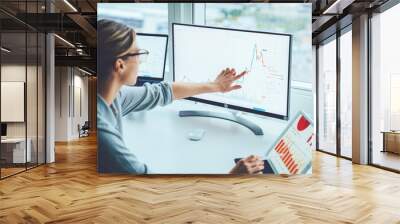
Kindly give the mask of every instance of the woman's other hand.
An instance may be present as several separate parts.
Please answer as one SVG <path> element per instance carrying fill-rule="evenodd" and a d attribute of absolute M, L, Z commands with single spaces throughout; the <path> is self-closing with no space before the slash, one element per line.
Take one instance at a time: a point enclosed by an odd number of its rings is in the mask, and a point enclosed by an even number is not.
<path fill-rule="evenodd" d="M 229 173 L 232 174 L 262 174 L 262 170 L 264 169 L 264 161 L 258 156 L 251 155 L 246 158 L 239 160 Z"/>

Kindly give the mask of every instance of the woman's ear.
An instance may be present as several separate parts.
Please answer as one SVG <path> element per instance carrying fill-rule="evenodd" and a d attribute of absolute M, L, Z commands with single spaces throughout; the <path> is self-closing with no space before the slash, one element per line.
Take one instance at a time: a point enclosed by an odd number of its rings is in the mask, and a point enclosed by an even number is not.
<path fill-rule="evenodd" d="M 117 59 L 114 64 L 114 71 L 120 74 L 124 68 L 125 64 L 124 66 L 124 61 L 121 59 Z"/>

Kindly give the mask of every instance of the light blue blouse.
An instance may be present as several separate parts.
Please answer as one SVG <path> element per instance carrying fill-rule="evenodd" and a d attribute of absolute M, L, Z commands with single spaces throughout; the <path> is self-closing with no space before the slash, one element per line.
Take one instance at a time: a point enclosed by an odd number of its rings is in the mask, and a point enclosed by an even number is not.
<path fill-rule="evenodd" d="M 98 165 L 98 172 L 103 173 L 129 173 L 140 174 L 147 173 L 148 169 L 146 165 L 138 160 L 132 151 L 125 144 L 123 137 L 121 120 L 123 116 L 136 111 L 148 110 L 153 108 L 158 105 L 163 106 L 172 103 L 173 97 L 171 84 L 164 82 L 156 84 L 146 84 L 140 87 L 132 87 L 126 86 L 121 89 L 113 103 L 109 106 L 101 96 L 97 94 L 97 125 Z"/>

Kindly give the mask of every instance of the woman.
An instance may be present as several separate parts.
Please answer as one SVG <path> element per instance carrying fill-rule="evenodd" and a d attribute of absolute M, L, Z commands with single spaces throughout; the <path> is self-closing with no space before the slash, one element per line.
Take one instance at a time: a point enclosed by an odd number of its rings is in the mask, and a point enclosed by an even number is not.
<path fill-rule="evenodd" d="M 237 75 L 234 69 L 224 69 L 216 78 L 213 82 L 205 83 L 175 83 L 171 84 L 164 82 L 152 85 L 146 84 L 141 87 L 128 87 L 124 86 L 136 84 L 138 69 L 140 62 L 149 52 L 138 48 L 135 39 L 136 35 L 134 30 L 122 24 L 108 20 L 100 20 L 97 25 L 98 39 L 98 66 L 99 70 L 98 83 L 97 109 L 98 145 L 98 168 L 99 172 L 133 173 L 140 174 L 147 173 L 148 169 L 146 165 L 140 162 L 132 152 L 126 146 L 123 140 L 122 136 L 121 118 L 126 115 L 132 112 L 151 109 L 158 105 L 163 106 L 169 104 L 174 100 L 189 97 L 197 94 L 217 92 L 227 92 L 241 88 L 233 82 L 245 75 L 245 71 Z M 232 168 L 231 173 L 259 173 L 263 168 L 263 162 L 258 156 L 250 156 L 241 160 Z"/>

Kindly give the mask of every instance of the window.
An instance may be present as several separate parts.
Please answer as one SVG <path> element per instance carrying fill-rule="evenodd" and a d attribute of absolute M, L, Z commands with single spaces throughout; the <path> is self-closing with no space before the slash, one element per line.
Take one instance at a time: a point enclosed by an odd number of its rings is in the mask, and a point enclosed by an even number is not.
<path fill-rule="evenodd" d="M 168 4 L 162 3 L 153 4 L 139 3 L 134 4 L 128 3 L 121 3 L 117 4 L 107 3 L 98 4 L 98 19 L 108 19 L 125 24 L 135 29 L 136 32 L 155 33 L 164 34 L 168 34 Z"/>
<path fill-rule="evenodd" d="M 340 123 L 340 140 L 341 146 L 340 148 L 342 156 L 350 158 L 352 157 L 352 34 L 351 29 L 345 33 L 340 36 Z"/>
<path fill-rule="evenodd" d="M 0 107 L 1 115 L 2 135 L 2 142 L 0 145 L 0 178 L 4 178 L 11 175 L 18 173 L 45 163 L 45 72 L 44 68 L 46 55 L 45 48 L 46 41 L 45 34 L 37 30 L 27 27 L 24 23 L 16 21 L 15 19 L 1 12 L 0 17 L 14 23 L 0 23 L 0 45 L 1 49 L 0 66 L 0 81 L 1 103 Z M 18 2 L 19 13 L 38 13 L 43 11 L 40 6 L 45 3 L 41 1 L 33 2 Z M 8 2 L 7 4 L 13 5 L 16 3 Z"/>
<path fill-rule="evenodd" d="M 371 57 L 372 61 L 371 86 L 371 119 L 372 155 L 372 163 L 378 165 L 397 170 L 400 170 L 400 157 L 398 149 L 400 148 L 400 134 L 391 133 L 391 131 L 400 130 L 400 107 L 399 103 L 400 89 L 400 65 L 398 57 L 398 52 L 400 52 L 400 42 L 399 44 L 400 34 L 397 29 L 400 18 L 400 6 L 399 4 L 379 14 L 375 14 L 371 19 L 372 41 L 372 53 Z"/>
<path fill-rule="evenodd" d="M 336 154 L 336 135 L 337 131 L 336 126 L 336 39 L 331 38 L 334 39 L 324 44 L 319 46 L 318 51 L 318 92 L 318 108 L 319 114 L 318 131 L 318 145 L 319 149 L 328 152 Z"/>

